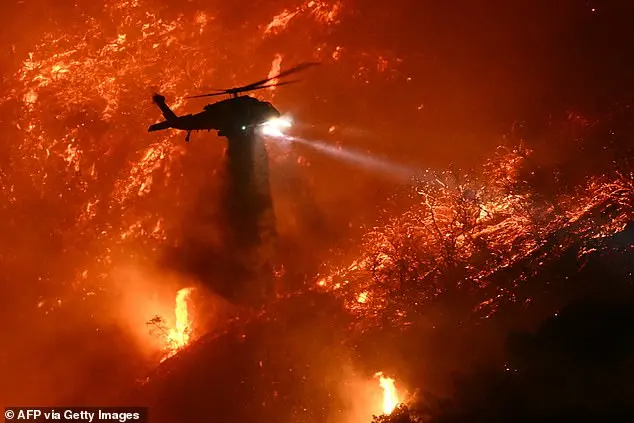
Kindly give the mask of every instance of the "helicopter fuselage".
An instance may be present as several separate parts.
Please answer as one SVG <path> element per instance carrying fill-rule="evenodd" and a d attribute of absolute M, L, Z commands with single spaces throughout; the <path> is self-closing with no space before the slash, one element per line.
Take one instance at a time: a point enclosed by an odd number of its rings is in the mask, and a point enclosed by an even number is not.
<path fill-rule="evenodd" d="M 268 102 L 261 101 L 253 97 L 247 96 L 240 96 L 220 101 L 206 105 L 201 113 L 176 116 L 165 103 L 164 97 L 158 95 L 153 99 L 162 111 L 166 120 L 150 126 L 148 130 L 150 132 L 171 128 L 187 131 L 217 130 L 221 136 L 244 131 L 251 129 L 280 116 L 280 112 Z"/>

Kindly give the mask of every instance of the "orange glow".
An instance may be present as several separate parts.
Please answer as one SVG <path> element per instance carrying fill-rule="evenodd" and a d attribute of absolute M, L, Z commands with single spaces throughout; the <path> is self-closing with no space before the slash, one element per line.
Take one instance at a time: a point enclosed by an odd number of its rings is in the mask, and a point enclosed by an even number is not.
<path fill-rule="evenodd" d="M 297 17 L 303 15 L 312 17 L 316 21 L 325 24 L 331 24 L 336 23 L 339 14 L 341 10 L 341 3 L 336 1 L 332 2 L 314 0 L 306 0 L 303 4 L 299 5 L 296 9 L 291 11 L 286 9 L 272 18 L 271 22 L 266 27 L 264 33 L 268 35 L 278 33 L 286 29 L 291 21 Z"/>
<path fill-rule="evenodd" d="M 179 290 L 176 296 L 175 315 L 175 326 L 169 330 L 166 339 L 166 354 L 162 361 L 175 355 L 180 350 L 187 346 L 190 341 L 192 326 L 192 322 L 189 314 L 188 305 L 188 301 L 193 288 L 184 288 Z"/>
<path fill-rule="evenodd" d="M 280 73 L 281 69 L 281 67 L 282 57 L 280 53 L 276 54 L 274 59 L 272 62 L 271 68 L 268 74 L 267 78 L 272 78 Z M 272 91 L 274 91 L 276 87 L 275 86 L 279 81 L 279 79 L 274 79 L 269 83 L 274 85 L 269 88 Z"/>
<path fill-rule="evenodd" d="M 411 324 L 411 316 L 421 311 L 427 302 L 443 292 L 444 287 L 400 297 L 392 295 L 402 280 L 430 277 L 429 281 L 433 280 L 433 269 L 451 262 L 468 263 L 484 251 L 490 254 L 485 265 L 467 267 L 469 273 L 466 278 L 476 289 L 485 287 L 490 276 L 539 252 L 551 235 L 566 230 L 571 237 L 552 247 L 558 250 L 566 249 L 571 243 L 609 236 L 622 231 L 631 215 L 631 202 L 625 198 L 634 192 L 634 174 L 603 175 L 590 178 L 572 194 L 560 194 L 556 201 L 556 206 L 535 202 L 530 192 L 509 193 L 509 188 L 519 183 L 521 171 L 532 154 L 531 150 L 520 147 L 514 150 L 500 149 L 498 154 L 486 163 L 484 175 L 456 175 L 449 172 L 436 173 L 428 172 L 418 191 L 421 200 L 404 214 L 392 218 L 382 227 L 377 227 L 367 235 L 360 255 L 348 265 L 331 268 L 330 274 L 316 281 L 317 286 L 345 300 L 348 311 L 358 316 L 363 325 L 379 325 L 386 316 L 395 324 L 405 326 Z M 520 283 L 514 282 L 499 288 L 492 297 L 484 297 L 475 311 L 488 317 L 495 313 L 501 303 L 518 301 L 515 290 Z M 592 214 L 606 204 L 622 204 L 609 221 L 598 224 Z"/>
<path fill-rule="evenodd" d="M 199 112 L 204 102 L 184 100 L 186 96 L 206 92 L 206 88 L 237 86 L 262 78 L 269 62 L 272 77 L 290 62 L 319 60 L 325 64 L 320 78 L 293 86 L 254 92 L 253 96 L 278 96 L 280 113 L 297 113 L 297 135 L 326 138 L 335 145 L 367 148 L 387 156 L 409 150 L 410 137 L 420 144 L 446 144 L 415 132 L 437 119 L 462 127 L 461 116 L 442 116 L 443 97 L 453 98 L 453 90 L 438 96 L 419 87 L 436 85 L 403 50 L 404 64 L 389 47 L 392 40 L 345 28 L 347 18 L 361 24 L 355 3 L 332 0 L 302 0 L 258 8 L 240 8 L 240 18 L 227 19 L 223 5 L 199 2 L 183 5 L 143 0 L 109 0 L 82 13 L 81 0 L 73 10 L 56 10 L 46 27 L 26 26 L 24 38 L 6 57 L 6 88 L 0 101 L 5 141 L 0 156 L 0 190 L 5 200 L 0 210 L 6 231 L 0 259 L 8 276 L 4 283 L 32 305 L 28 310 L 6 308 L 7 315 L 33 313 L 33 326 L 14 331 L 34 340 L 57 324 L 107 340 L 121 329 L 133 342 L 115 342 L 143 355 L 152 366 L 185 351 L 205 331 L 221 331 L 226 314 L 243 313 L 232 308 L 209 318 L 198 296 L 214 289 L 217 279 L 179 271 L 190 264 L 188 245 L 210 244 L 223 250 L 220 192 L 225 188 L 223 141 L 208 133 L 195 134 L 191 145 L 175 130 L 146 134 L 147 125 L 163 118 L 151 100 L 153 92 L 162 92 L 177 115 Z M 340 300 L 350 315 L 350 333 L 374 324 L 406 324 L 445 288 L 441 274 L 446 250 L 465 273 L 460 283 L 471 292 L 491 283 L 492 275 L 533 255 L 548 239 L 567 244 L 620 231 L 633 214 L 634 175 L 594 176 L 572 193 L 556 197 L 557 212 L 545 206 L 534 212 L 529 193 L 510 189 L 519 183 L 530 151 L 505 151 L 490 162 L 484 174 L 447 184 L 452 175 L 434 174 L 437 183 L 422 182 L 407 213 L 379 222 L 360 241 L 362 228 L 374 224 L 374 213 L 386 203 L 382 181 L 373 186 L 374 176 L 311 154 L 309 150 L 271 143 L 271 185 L 286 276 L 278 278 L 284 289 L 315 290 Z M 366 394 L 360 411 L 378 410 L 377 394 L 383 393 L 381 408 L 388 415 L 408 394 L 392 379 L 367 373 L 357 377 Z M 515 288 L 523 282 L 508 277 L 501 285 L 479 290 L 474 304 L 489 315 L 504 301 L 515 301 Z M 84 362 L 111 353 L 108 348 L 91 348 L 86 357 L 53 357 L 38 347 L 33 357 L 49 362 Z M 437 158 L 413 150 L 408 156 L 435 167 Z M 408 111 L 425 101 L 420 123 Z M 156 314 L 167 317 L 151 326 L 149 335 L 147 321 Z M 605 203 L 615 205 L 614 216 L 603 213 Z M 84 382 L 69 377 L 67 383 L 83 389 Z M 174 272 L 173 280 L 161 278 L 165 271 Z M 466 104 L 479 98 L 469 91 Z M 359 81 L 377 81 L 365 89 Z M 407 77 L 412 89 L 399 85 Z M 0 356 L 0 364 L 13 363 Z"/>
<path fill-rule="evenodd" d="M 389 415 L 397 406 L 400 402 L 394 379 L 384 377 L 383 372 L 378 372 L 374 375 L 379 379 L 379 384 L 383 391 L 383 395 L 382 410 L 384 414 Z"/>

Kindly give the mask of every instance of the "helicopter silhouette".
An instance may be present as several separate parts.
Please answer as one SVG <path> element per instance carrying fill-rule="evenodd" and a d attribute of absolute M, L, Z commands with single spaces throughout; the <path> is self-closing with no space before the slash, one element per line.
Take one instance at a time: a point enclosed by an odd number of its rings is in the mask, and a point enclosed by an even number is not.
<path fill-rule="evenodd" d="M 172 128 L 187 131 L 185 141 L 189 142 L 192 131 L 211 130 L 217 130 L 219 136 L 232 137 L 252 133 L 257 127 L 281 116 L 280 112 L 269 102 L 261 101 L 248 95 L 240 96 L 241 93 L 267 88 L 291 84 L 299 81 L 295 80 L 276 83 L 271 82 L 320 64 L 316 62 L 306 62 L 293 67 L 272 77 L 239 87 L 219 90 L 211 93 L 186 97 L 187 98 L 199 98 L 226 95 L 230 94 L 231 98 L 206 105 L 202 112 L 180 116 L 176 115 L 165 102 L 165 97 L 159 94 L 153 95 L 153 101 L 161 111 L 165 120 L 150 126 L 147 132 L 152 132 Z"/>

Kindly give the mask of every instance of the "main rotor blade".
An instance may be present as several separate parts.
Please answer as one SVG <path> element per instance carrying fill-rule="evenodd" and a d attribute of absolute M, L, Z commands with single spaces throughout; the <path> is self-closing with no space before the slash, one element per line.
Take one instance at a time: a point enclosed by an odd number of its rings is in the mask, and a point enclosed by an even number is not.
<path fill-rule="evenodd" d="M 291 80 L 293 81 L 288 81 L 279 83 L 264 85 L 249 89 L 244 91 L 253 91 L 266 88 L 281 86 L 292 84 L 300 82 L 299 80 Z M 243 91 L 239 91 L 242 92 L 244 92 Z"/>
<path fill-rule="evenodd" d="M 186 99 L 204 97 L 212 95 L 225 94 L 230 94 L 234 92 L 235 92 L 236 88 L 222 89 L 216 89 L 210 88 L 208 89 L 215 92 L 213 93 L 205 94 L 201 95 L 189 96 L 183 97 Z"/>
<path fill-rule="evenodd" d="M 268 82 L 299 72 L 311 67 L 316 66 L 322 64 L 319 62 L 307 62 L 295 66 L 285 71 L 281 72 L 275 76 L 259 81 L 240 87 L 238 88 L 241 90 L 245 90 L 253 89 Z"/>
<path fill-rule="evenodd" d="M 228 94 L 235 94 L 252 90 L 280 85 L 287 85 L 287 83 L 270 84 L 265 86 L 264 85 L 271 81 L 288 76 L 295 73 L 300 72 L 308 68 L 322 64 L 319 62 L 306 62 L 295 66 L 272 77 L 262 80 L 240 87 L 222 90 L 213 90 L 218 92 L 199 95 L 185 97 L 186 99 L 207 97 Z M 297 81 L 290 81 L 289 83 L 299 82 Z"/>
<path fill-rule="evenodd" d="M 223 95 L 227 95 L 232 93 L 232 91 L 225 90 L 225 91 L 214 93 L 203 94 L 201 95 L 189 96 L 185 97 L 186 99 L 199 98 L 215 96 Z"/>
<path fill-rule="evenodd" d="M 228 95 L 240 93 L 248 91 L 252 91 L 261 89 L 292 84 L 294 83 L 301 82 L 298 80 L 293 80 L 279 83 L 264 85 L 253 88 L 245 88 L 245 87 L 226 90 L 221 92 L 204 94 L 200 95 L 184 97 L 187 99 L 208 97 L 223 95 Z"/>

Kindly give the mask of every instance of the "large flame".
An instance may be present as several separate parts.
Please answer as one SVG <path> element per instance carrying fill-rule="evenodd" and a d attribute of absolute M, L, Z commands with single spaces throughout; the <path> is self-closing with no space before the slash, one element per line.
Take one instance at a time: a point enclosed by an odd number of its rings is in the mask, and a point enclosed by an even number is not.
<path fill-rule="evenodd" d="M 192 327 L 192 322 L 189 315 L 188 305 L 188 301 L 193 288 L 183 288 L 177 292 L 175 310 L 175 326 L 169 329 L 166 337 L 167 351 L 163 360 L 173 356 L 190 342 Z"/>
<path fill-rule="evenodd" d="M 273 78 L 281 72 L 281 68 L 282 56 L 280 53 L 276 54 L 274 60 L 272 61 L 271 68 L 269 72 L 267 77 L 269 78 Z M 271 80 L 270 84 L 272 85 L 269 89 L 274 92 L 275 88 L 275 84 L 279 84 L 279 80 L 280 79 L 276 78 Z"/>
<path fill-rule="evenodd" d="M 391 414 L 400 402 L 394 379 L 385 377 L 382 372 L 376 372 L 375 377 L 379 379 L 379 384 L 383 391 L 382 413 L 387 415 Z"/>

